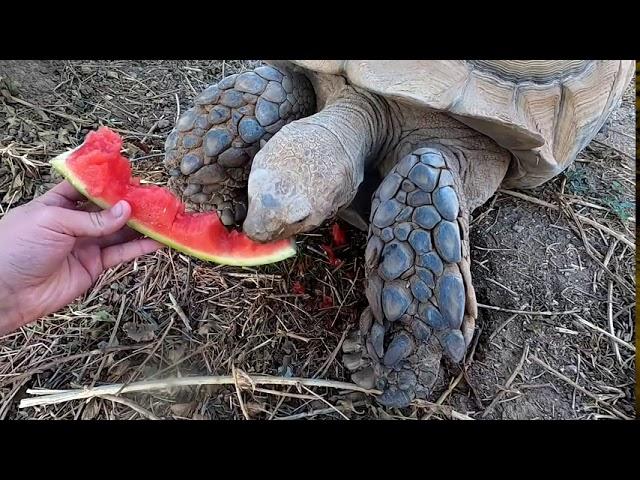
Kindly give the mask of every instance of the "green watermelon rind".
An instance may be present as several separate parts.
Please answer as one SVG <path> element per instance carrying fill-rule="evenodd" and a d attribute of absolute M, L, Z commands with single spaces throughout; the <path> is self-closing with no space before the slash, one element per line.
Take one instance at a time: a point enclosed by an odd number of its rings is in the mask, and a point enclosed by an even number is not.
<path fill-rule="evenodd" d="M 223 265 L 240 266 L 256 266 L 274 263 L 290 258 L 296 254 L 295 240 L 291 239 L 288 245 L 275 251 L 268 255 L 237 257 L 239 256 L 226 256 L 222 254 L 214 254 L 192 249 L 169 238 L 145 226 L 133 218 L 126 223 L 129 227 L 144 235 L 185 254 L 207 261 Z M 77 190 L 88 199 L 102 208 L 111 208 L 109 204 L 102 199 L 90 195 L 87 191 L 86 186 L 67 165 L 66 161 L 79 147 L 59 155 L 50 161 L 51 165 Z"/>

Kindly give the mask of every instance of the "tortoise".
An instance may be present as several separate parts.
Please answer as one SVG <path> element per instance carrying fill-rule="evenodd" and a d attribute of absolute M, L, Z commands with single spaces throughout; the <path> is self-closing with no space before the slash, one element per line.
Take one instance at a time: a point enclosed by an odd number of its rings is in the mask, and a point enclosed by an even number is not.
<path fill-rule="evenodd" d="M 597 133 L 619 101 L 633 74 L 633 61 L 537 61 L 411 61 L 307 60 L 303 61 L 271 61 L 249 72 L 229 76 L 200 93 L 192 109 L 184 113 L 167 139 L 165 162 L 171 176 L 171 185 L 197 210 L 217 209 L 226 225 L 242 223 L 244 232 L 257 241 L 269 241 L 311 230 L 336 214 L 369 234 L 365 254 L 367 307 L 360 317 L 359 325 L 343 343 L 343 362 L 357 385 L 383 391 L 376 399 L 384 406 L 402 408 L 417 398 L 427 398 L 435 385 L 442 361 L 461 362 L 474 335 L 477 307 L 470 269 L 469 219 L 472 212 L 501 188 L 534 188 L 564 171 Z"/>

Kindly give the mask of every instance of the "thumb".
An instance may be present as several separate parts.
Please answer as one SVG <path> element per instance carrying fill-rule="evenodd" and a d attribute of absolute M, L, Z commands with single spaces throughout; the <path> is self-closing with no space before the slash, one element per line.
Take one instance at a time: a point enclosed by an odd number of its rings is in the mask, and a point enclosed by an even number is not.
<path fill-rule="evenodd" d="M 124 227 L 131 214 L 131 206 L 123 200 L 118 202 L 109 209 L 96 212 L 88 212 L 75 210 L 71 210 L 58 207 L 50 207 L 56 210 L 55 215 L 56 224 L 55 227 L 61 232 L 76 237 L 100 237 L 112 234 Z"/>

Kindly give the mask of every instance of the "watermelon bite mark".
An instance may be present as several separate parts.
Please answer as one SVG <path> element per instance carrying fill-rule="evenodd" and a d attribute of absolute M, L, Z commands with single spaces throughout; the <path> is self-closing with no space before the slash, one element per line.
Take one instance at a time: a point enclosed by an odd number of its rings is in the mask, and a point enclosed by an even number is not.
<path fill-rule="evenodd" d="M 89 133 L 82 145 L 53 159 L 51 163 L 74 187 L 93 202 L 106 209 L 123 199 L 131 205 L 132 215 L 128 225 L 143 234 L 177 250 L 201 259 L 221 264 L 251 266 L 273 263 L 291 257 L 296 253 L 294 240 L 282 240 L 264 244 L 253 241 L 239 231 L 226 229 L 215 212 L 197 213 L 186 213 L 184 204 L 169 190 L 155 185 L 142 185 L 139 179 L 132 176 L 130 162 L 120 154 L 122 140 L 119 135 L 106 127 L 100 127 L 97 131 Z"/>

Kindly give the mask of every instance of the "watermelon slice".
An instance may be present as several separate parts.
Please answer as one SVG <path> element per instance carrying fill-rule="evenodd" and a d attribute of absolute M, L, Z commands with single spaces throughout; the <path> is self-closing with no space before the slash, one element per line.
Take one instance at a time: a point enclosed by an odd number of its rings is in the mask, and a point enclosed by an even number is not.
<path fill-rule="evenodd" d="M 124 199 L 132 206 L 132 215 L 128 225 L 139 232 L 177 250 L 201 259 L 227 265 L 253 266 L 276 262 L 292 256 L 296 253 L 294 240 L 282 240 L 264 244 L 253 241 L 241 232 L 227 229 L 221 222 L 216 212 L 198 213 L 186 213 L 184 204 L 167 189 L 152 185 L 141 185 L 139 178 L 133 178 L 129 161 L 120 154 L 122 140 L 118 134 L 105 127 L 101 127 L 96 131 L 90 132 L 82 145 L 53 159 L 51 163 L 79 192 L 101 207 L 107 208 Z"/>

